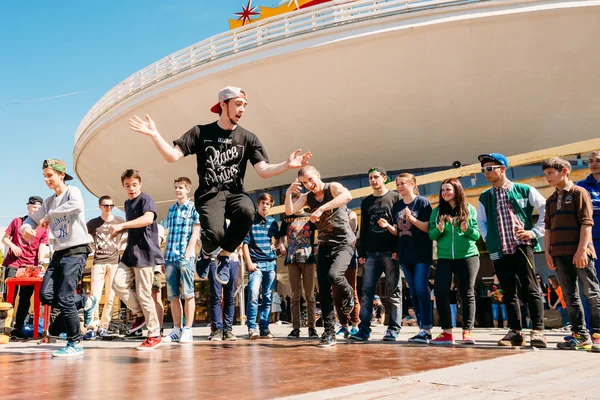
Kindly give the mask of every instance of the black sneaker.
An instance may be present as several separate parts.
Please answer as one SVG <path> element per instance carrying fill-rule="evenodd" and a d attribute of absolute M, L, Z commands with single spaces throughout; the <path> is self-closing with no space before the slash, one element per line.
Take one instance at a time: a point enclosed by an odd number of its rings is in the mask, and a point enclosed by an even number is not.
<path fill-rule="evenodd" d="M 228 330 L 224 331 L 222 338 L 223 341 L 237 341 L 237 337 L 233 334 L 231 330 Z"/>
<path fill-rule="evenodd" d="M 273 339 L 274 337 L 274 335 L 269 331 L 271 330 L 265 329 L 267 330 L 262 330 L 261 329 L 259 338 L 262 339 Z"/>
<path fill-rule="evenodd" d="M 325 332 L 321 337 L 318 344 L 318 347 L 330 347 L 335 345 L 336 343 L 336 338 L 334 333 L 331 333 Z"/>
<path fill-rule="evenodd" d="M 196 270 L 200 279 L 207 279 L 210 266 L 211 262 L 215 261 L 211 258 L 211 256 L 206 254 L 202 249 L 196 263 Z"/>
<path fill-rule="evenodd" d="M 498 346 L 518 347 L 525 346 L 526 342 L 524 336 L 520 333 L 515 332 L 517 331 L 510 330 L 503 338 L 498 341 Z"/>
<path fill-rule="evenodd" d="M 352 294 L 351 293 L 350 297 L 344 299 L 342 303 L 341 309 L 342 313 L 347 314 L 351 313 L 354 307 L 354 295 Z"/>
<path fill-rule="evenodd" d="M 287 337 L 289 339 L 299 339 L 300 337 L 300 330 L 298 329 L 293 329 Z"/>
<path fill-rule="evenodd" d="M 11 339 L 20 340 L 28 339 L 27 335 L 20 329 L 18 328 L 16 328 L 12 330 L 10 334 Z"/>
<path fill-rule="evenodd" d="M 425 343 L 425 344 L 429 343 L 432 339 L 432 335 L 423 330 L 420 330 L 418 334 L 408 339 L 408 342 L 413 343 Z"/>
<path fill-rule="evenodd" d="M 229 284 L 231 267 L 230 264 L 235 262 L 228 256 L 219 256 L 217 259 L 217 264 L 215 272 L 215 280 L 222 285 L 226 285 Z"/>
<path fill-rule="evenodd" d="M 223 339 L 223 331 L 220 329 L 216 329 L 218 330 L 214 331 L 212 336 L 211 341 L 222 341 Z"/>
<path fill-rule="evenodd" d="M 582 335 L 577 333 L 573 333 L 568 339 L 566 337 L 564 342 L 559 342 L 556 347 L 563 350 L 591 350 L 592 346 L 592 342 L 590 337 Z"/>
<path fill-rule="evenodd" d="M 321 337 L 318 334 L 316 329 L 314 328 L 309 328 L 308 331 L 308 335 L 309 339 L 318 339 Z"/>
<path fill-rule="evenodd" d="M 547 348 L 547 340 L 545 336 L 542 331 L 536 330 L 532 330 L 530 334 L 530 345 L 531 347 L 542 348 Z"/>

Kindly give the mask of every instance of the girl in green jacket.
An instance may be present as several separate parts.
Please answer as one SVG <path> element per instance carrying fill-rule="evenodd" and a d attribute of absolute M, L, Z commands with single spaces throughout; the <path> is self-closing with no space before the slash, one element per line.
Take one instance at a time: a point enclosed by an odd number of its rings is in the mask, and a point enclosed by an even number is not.
<path fill-rule="evenodd" d="M 470 334 L 474 326 L 475 310 L 475 291 L 474 287 L 479 268 L 479 252 L 475 243 L 481 235 L 478 226 L 476 209 L 466 201 L 464 190 L 459 180 L 452 177 L 442 182 L 439 197 L 439 206 L 434 209 L 431 215 L 429 225 L 429 235 L 431 239 L 437 241 L 437 251 L 438 259 L 435 276 L 435 293 L 438 311 L 443 332 L 430 343 L 440 345 L 454 345 L 449 297 L 453 274 L 458 275 L 458 283 L 462 306 L 463 344 L 476 344 Z"/>

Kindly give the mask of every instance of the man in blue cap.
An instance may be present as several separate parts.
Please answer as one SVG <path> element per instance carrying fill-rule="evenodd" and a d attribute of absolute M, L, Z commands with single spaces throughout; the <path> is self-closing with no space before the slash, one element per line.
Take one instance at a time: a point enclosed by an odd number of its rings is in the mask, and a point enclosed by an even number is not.
<path fill-rule="evenodd" d="M 505 156 L 499 153 L 483 154 L 478 157 L 485 177 L 493 186 L 480 194 L 477 218 L 481 233 L 503 290 L 503 301 L 506 307 L 510 331 L 497 344 L 501 346 L 524 346 L 526 342 L 522 332 L 522 319 L 517 292 L 517 280 L 521 283 L 520 295 L 528 306 L 532 323 L 530 342 L 531 347 L 547 348 L 543 320 L 543 296 L 535 281 L 534 251 L 541 251 L 538 239 L 544 235 L 545 198 L 534 188 L 525 184 L 511 182 L 506 175 L 509 164 Z M 533 224 L 532 216 L 534 209 L 538 211 L 539 217 L 537 224 Z"/>

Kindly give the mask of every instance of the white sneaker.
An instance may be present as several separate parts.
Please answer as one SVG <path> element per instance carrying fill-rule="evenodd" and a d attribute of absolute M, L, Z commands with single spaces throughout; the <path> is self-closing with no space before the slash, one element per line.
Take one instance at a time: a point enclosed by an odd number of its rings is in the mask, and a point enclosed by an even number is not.
<path fill-rule="evenodd" d="M 181 332 L 180 343 L 193 343 L 193 338 L 192 329 L 188 327 L 185 327 Z"/>
<path fill-rule="evenodd" d="M 182 329 L 178 327 L 174 327 L 171 332 L 167 335 L 163 337 L 162 341 L 166 343 L 176 342 L 180 341 L 182 334 Z"/>

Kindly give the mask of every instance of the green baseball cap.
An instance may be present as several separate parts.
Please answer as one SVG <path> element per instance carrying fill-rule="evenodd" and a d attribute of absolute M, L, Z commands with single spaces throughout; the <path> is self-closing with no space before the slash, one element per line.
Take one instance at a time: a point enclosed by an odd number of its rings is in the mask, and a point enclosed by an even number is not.
<path fill-rule="evenodd" d="M 65 177 L 63 180 L 68 181 L 73 179 L 73 177 L 66 172 L 66 165 L 64 161 L 56 159 L 46 159 L 43 163 L 43 169 L 50 168 L 58 172 L 64 173 Z"/>

